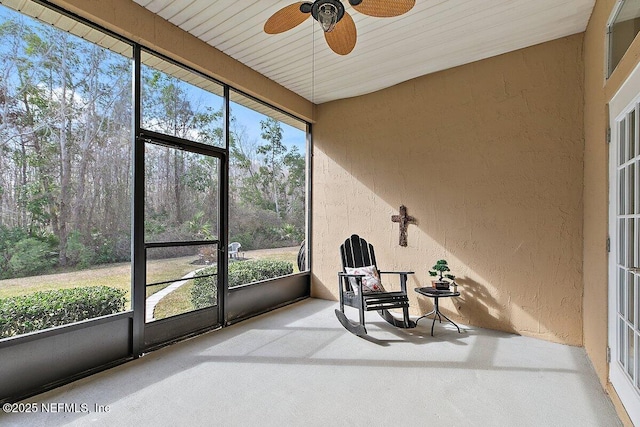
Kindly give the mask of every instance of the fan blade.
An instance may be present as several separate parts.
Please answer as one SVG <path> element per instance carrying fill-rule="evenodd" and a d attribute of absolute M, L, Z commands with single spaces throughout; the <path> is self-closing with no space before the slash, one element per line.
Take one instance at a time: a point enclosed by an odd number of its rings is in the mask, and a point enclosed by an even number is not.
<path fill-rule="evenodd" d="M 304 22 L 310 15 L 310 13 L 304 13 L 300 10 L 300 6 L 307 2 L 297 2 L 281 9 L 273 14 L 264 24 L 264 31 L 268 34 L 278 34 L 289 30 Z"/>
<path fill-rule="evenodd" d="M 358 1 L 350 2 L 355 10 L 366 15 L 377 17 L 393 17 L 401 15 L 407 12 L 413 8 L 415 4 L 415 0 L 361 0 L 360 4 L 354 5 L 352 4 Z"/>
<path fill-rule="evenodd" d="M 337 24 L 333 31 L 324 33 L 326 42 L 335 53 L 342 55 L 347 55 L 354 49 L 357 38 L 357 33 L 355 24 L 351 16 L 346 11 L 344 16 Z"/>

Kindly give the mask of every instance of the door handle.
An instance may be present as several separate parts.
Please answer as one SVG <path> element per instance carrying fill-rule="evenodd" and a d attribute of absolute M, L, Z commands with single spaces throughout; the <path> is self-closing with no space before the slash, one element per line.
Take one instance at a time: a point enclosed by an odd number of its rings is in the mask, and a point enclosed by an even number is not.
<path fill-rule="evenodd" d="M 627 269 L 631 272 L 636 273 L 640 273 L 640 267 L 630 267 Z"/>

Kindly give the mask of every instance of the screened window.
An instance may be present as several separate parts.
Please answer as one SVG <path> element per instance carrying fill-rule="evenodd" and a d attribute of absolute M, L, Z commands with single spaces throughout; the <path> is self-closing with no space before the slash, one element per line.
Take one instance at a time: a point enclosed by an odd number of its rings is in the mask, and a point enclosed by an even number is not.
<path fill-rule="evenodd" d="M 110 36 L 36 4 L 29 3 L 25 9 L 33 18 L 0 5 L 0 104 L 0 339 L 11 336 L 123 311 L 130 308 L 131 290 L 130 258 L 132 124 L 132 46 Z"/>
<path fill-rule="evenodd" d="M 235 91 L 230 92 L 231 122 L 230 126 L 229 227 L 229 242 L 241 244 L 237 256 L 231 258 L 229 269 L 229 287 L 243 285 L 243 281 L 233 282 L 233 272 L 241 262 L 267 262 L 265 269 L 272 272 L 259 277 L 263 279 L 281 276 L 307 270 L 304 262 L 298 263 L 298 254 L 305 254 L 307 190 L 306 124 L 290 117 Z"/>
<path fill-rule="evenodd" d="M 308 169 L 306 123 L 150 51 L 140 47 L 140 96 L 134 100 L 134 44 L 34 2 L 22 0 L 0 0 L 0 259 L 0 339 L 130 310 L 135 289 L 134 323 L 144 314 L 147 323 L 218 306 L 218 290 L 228 283 L 219 283 L 218 271 L 227 271 L 229 288 L 309 270 L 306 253 Z M 144 224 L 132 235 L 132 207 L 144 207 Z M 131 253 L 132 246 L 137 247 L 143 230 L 144 254 Z M 145 295 L 146 309 L 141 312 L 139 295 Z M 227 130 L 225 116 L 227 102 L 231 111 Z M 221 247 L 222 235 L 228 239 L 229 248 Z M 137 269 L 140 258 L 146 263 L 145 269 Z M 132 195 L 142 182 L 145 190 Z M 140 123 L 132 124 L 139 111 Z M 194 291 L 196 281 L 203 290 Z M 136 263 L 132 277 L 132 257 Z"/>
<path fill-rule="evenodd" d="M 141 58 L 142 64 L 142 120 L 141 127 L 148 130 L 217 147 L 224 147 L 222 125 L 223 103 L 223 86 L 143 50 Z"/>

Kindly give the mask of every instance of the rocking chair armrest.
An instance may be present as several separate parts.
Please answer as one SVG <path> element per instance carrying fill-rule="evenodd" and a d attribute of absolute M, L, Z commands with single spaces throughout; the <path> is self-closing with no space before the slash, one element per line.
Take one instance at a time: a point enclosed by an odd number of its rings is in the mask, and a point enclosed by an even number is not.
<path fill-rule="evenodd" d="M 415 274 L 415 272 L 411 271 L 379 271 L 379 274 L 397 274 L 404 275 Z"/>
<path fill-rule="evenodd" d="M 363 296 L 363 287 L 362 278 L 366 276 L 367 275 L 361 274 L 350 274 L 342 272 L 338 272 L 339 279 L 340 278 L 355 278 L 359 289 L 359 295 Z M 343 284 L 341 279 L 340 282 L 340 290 L 342 293 L 343 289 Z"/>
<path fill-rule="evenodd" d="M 354 278 L 360 277 L 364 277 L 367 275 L 361 274 L 350 274 L 342 272 L 340 272 L 337 274 L 341 277 L 356 277 Z"/>
<path fill-rule="evenodd" d="M 401 291 L 405 293 L 405 295 L 407 291 L 406 288 L 407 276 L 410 274 L 414 274 L 414 272 L 412 271 L 402 271 L 404 272 L 396 271 L 379 271 L 379 275 L 386 274 L 398 274 L 400 277 L 400 283 Z"/>

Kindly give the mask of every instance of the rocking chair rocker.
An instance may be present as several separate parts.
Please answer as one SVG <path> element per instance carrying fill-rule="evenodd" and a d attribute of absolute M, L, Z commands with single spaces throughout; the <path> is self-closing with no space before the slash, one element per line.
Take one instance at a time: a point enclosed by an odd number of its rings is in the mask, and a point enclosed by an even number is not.
<path fill-rule="evenodd" d="M 365 311 L 377 311 L 383 319 L 394 326 L 401 328 L 413 328 L 417 325 L 409 317 L 408 310 L 409 304 L 406 287 L 407 275 L 414 272 L 404 272 L 382 271 L 378 270 L 373 246 L 358 236 L 354 234 L 340 246 L 343 271 L 338 273 L 340 304 L 340 310 L 335 309 L 335 314 L 342 325 L 350 332 L 358 336 L 368 335 L 365 326 Z M 399 274 L 401 291 L 388 292 L 378 286 L 381 274 Z M 359 324 L 349 320 L 344 313 L 344 304 L 359 309 Z M 387 310 L 401 308 L 403 312 L 403 319 L 398 319 Z M 381 291 L 371 291 L 370 287 L 373 282 L 373 288 L 377 288 Z"/>

